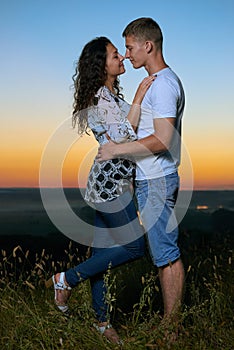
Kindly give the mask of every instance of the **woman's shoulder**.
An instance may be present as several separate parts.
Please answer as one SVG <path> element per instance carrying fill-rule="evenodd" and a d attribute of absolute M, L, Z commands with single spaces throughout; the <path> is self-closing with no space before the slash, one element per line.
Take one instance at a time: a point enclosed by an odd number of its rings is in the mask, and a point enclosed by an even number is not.
<path fill-rule="evenodd" d="M 112 98 L 112 96 L 110 90 L 105 86 L 101 86 L 103 87 L 100 87 L 95 96 L 96 97 L 98 98 L 98 102 L 103 100 L 109 102 L 111 102 Z"/>

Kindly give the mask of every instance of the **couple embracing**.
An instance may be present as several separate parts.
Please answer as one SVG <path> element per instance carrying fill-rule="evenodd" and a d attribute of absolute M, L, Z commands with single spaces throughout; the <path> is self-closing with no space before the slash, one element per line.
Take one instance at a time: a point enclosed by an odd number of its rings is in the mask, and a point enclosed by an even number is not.
<path fill-rule="evenodd" d="M 104 275 L 110 265 L 113 268 L 143 256 L 145 251 L 145 238 L 146 238 L 153 263 L 158 269 L 164 304 L 164 322 L 177 317 L 182 300 L 184 280 L 184 271 L 178 246 L 178 227 L 174 213 L 174 209 L 179 188 L 179 177 L 177 171 L 180 161 L 180 147 L 181 120 L 184 108 L 185 99 L 182 85 L 178 77 L 166 63 L 162 53 L 163 36 L 159 26 L 152 18 L 139 18 L 129 23 L 122 33 L 125 39 L 126 53 L 122 56 L 112 42 L 106 37 L 98 37 L 87 43 L 84 47 L 78 61 L 74 78 L 73 126 L 78 125 L 78 132 L 82 134 L 88 130 L 92 131 L 100 146 L 89 174 L 85 197 L 96 209 L 95 224 L 96 231 L 90 258 L 65 272 L 58 273 L 50 279 L 55 291 L 55 303 L 62 312 L 69 312 L 67 303 L 73 288 L 86 279 L 90 279 L 92 294 L 93 306 L 96 316 L 95 328 L 113 343 L 121 343 L 118 333 L 112 326 L 109 319 L 105 299 L 106 287 L 104 281 Z M 135 69 L 144 67 L 148 75 L 138 86 L 131 107 L 124 99 L 120 89 L 118 77 L 125 72 L 124 59 L 129 59 Z M 139 221 L 133 195 L 136 197 L 142 225 Z"/>

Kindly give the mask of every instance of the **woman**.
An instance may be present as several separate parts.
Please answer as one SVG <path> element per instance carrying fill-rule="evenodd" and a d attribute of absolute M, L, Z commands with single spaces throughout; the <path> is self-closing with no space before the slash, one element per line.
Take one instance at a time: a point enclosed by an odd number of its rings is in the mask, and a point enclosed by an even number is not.
<path fill-rule="evenodd" d="M 62 312 L 68 312 L 67 302 L 71 294 L 71 289 L 81 282 L 89 278 L 91 283 L 93 306 L 97 320 L 96 328 L 113 343 L 119 343 L 119 338 L 117 333 L 111 325 L 108 315 L 108 306 L 105 300 L 106 287 L 104 281 L 103 276 L 109 267 L 115 267 L 143 256 L 144 252 L 144 240 L 142 228 L 139 223 L 131 191 L 135 167 L 133 162 L 129 160 L 116 159 L 100 163 L 95 160 L 90 172 L 85 195 L 85 199 L 96 208 L 95 233 L 92 252 L 92 256 L 84 262 L 65 272 L 57 273 L 47 283 L 47 287 L 53 284 L 55 292 L 55 303 Z M 120 90 L 118 76 L 125 72 L 123 61 L 124 57 L 120 55 L 110 40 L 104 37 L 99 37 L 86 44 L 79 59 L 73 79 L 75 90 L 74 96 L 73 125 L 78 125 L 78 131 L 81 135 L 91 129 L 99 144 L 107 143 L 109 138 L 116 142 L 123 142 L 135 140 L 136 135 L 128 119 L 133 123 L 138 121 L 140 113 L 140 105 L 145 93 L 155 77 L 145 78 L 139 86 L 131 107 L 123 100 Z"/>

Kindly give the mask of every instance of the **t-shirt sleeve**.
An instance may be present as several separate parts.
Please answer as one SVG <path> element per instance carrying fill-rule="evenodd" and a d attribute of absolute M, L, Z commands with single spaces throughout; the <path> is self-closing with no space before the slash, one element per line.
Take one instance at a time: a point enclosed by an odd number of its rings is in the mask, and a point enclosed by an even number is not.
<path fill-rule="evenodd" d="M 157 83 L 157 78 L 155 82 L 152 86 L 152 88 L 150 92 L 150 101 L 152 108 L 153 118 L 176 118 L 177 112 L 177 107 L 178 95 L 176 89 L 171 82 L 166 79 L 158 79 Z"/>

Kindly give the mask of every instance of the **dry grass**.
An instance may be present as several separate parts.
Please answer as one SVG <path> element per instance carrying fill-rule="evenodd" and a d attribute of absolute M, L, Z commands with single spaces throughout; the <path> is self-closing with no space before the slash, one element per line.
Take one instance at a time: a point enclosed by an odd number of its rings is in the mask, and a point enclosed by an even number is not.
<path fill-rule="evenodd" d="M 194 247 L 184 254 L 184 258 L 186 269 L 186 290 L 183 310 L 181 316 L 180 332 L 177 341 L 169 346 L 164 337 L 164 331 L 161 325 L 162 302 L 158 278 L 152 271 L 152 267 L 149 261 L 145 258 L 116 269 L 107 276 L 107 280 L 110 286 L 110 306 L 113 310 L 113 323 L 124 341 L 123 349 L 184 349 L 203 349 L 215 349 L 230 350 L 234 348 L 233 318 L 233 284 L 233 259 L 230 241 L 225 240 L 214 248 L 208 246 L 201 251 Z M 0 274 L 1 311 L 0 328 L 0 350 L 10 350 L 42 349 L 49 350 L 58 349 L 95 350 L 114 349 L 119 347 L 109 343 L 92 328 L 93 316 L 89 281 L 84 282 L 74 289 L 70 301 L 71 315 L 68 319 L 55 309 L 53 302 L 53 290 L 45 290 L 44 281 L 54 272 L 64 270 L 77 263 L 79 252 L 73 251 L 71 242 L 66 251 L 67 261 L 55 261 L 52 255 L 48 255 L 45 250 L 35 256 L 33 260 L 29 258 L 29 251 L 23 251 L 18 245 L 11 253 L 1 250 Z"/>

